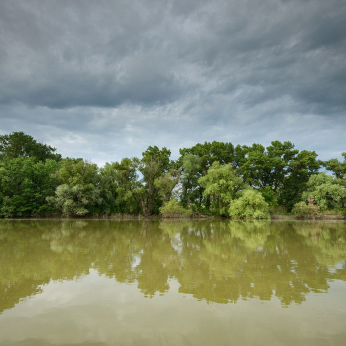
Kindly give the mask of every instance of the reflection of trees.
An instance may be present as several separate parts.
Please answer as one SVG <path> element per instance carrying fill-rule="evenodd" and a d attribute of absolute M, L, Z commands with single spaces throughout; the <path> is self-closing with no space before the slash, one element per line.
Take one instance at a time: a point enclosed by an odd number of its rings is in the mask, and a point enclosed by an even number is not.
<path fill-rule="evenodd" d="M 346 248 L 345 223 L 336 222 L 326 224 L 321 222 L 319 223 L 306 223 L 308 224 L 300 223 L 294 226 L 296 232 L 303 235 L 306 243 L 310 247 L 319 266 L 328 268 L 330 271 L 335 272 L 335 278 L 346 281 L 346 267 L 345 269 Z"/>
<path fill-rule="evenodd" d="M 325 265 L 321 265 L 316 258 L 314 244 L 310 244 L 310 239 L 303 236 L 295 231 L 294 227 L 295 223 L 280 223 L 264 224 L 260 227 L 254 223 L 230 222 L 227 227 L 223 224 L 216 225 L 209 230 L 205 229 L 202 233 L 199 251 L 194 252 L 188 265 L 192 267 L 187 276 L 178 277 L 181 286 L 181 292 L 193 294 L 196 298 L 219 302 L 235 302 L 241 297 L 257 297 L 261 299 L 270 299 L 274 292 L 285 306 L 293 302 L 300 303 L 305 300 L 305 296 L 309 291 L 319 292 L 328 290 L 328 280 L 333 278 L 344 279 L 341 268 L 334 273 Z M 346 247 L 338 250 L 344 262 L 346 255 Z M 343 230 L 338 236 L 345 240 L 345 227 L 343 223 Z M 324 246 L 325 251 L 333 251 L 328 242 Z M 302 224 L 302 228 L 309 227 L 309 224 Z M 200 268 L 198 272 L 194 271 L 196 267 Z M 195 234 L 199 234 L 197 228 Z M 189 250 L 191 254 L 191 245 Z"/>
<path fill-rule="evenodd" d="M 239 299 L 253 298 L 270 299 L 275 294 L 284 305 L 303 302 L 308 292 L 325 292 L 328 288 L 328 281 L 332 279 L 346 280 L 345 262 L 346 254 L 346 225 L 342 223 L 333 224 L 319 223 L 275 222 L 186 221 L 180 221 L 38 221 L 1 221 L 0 228 L 0 311 L 13 307 L 20 299 L 40 293 L 42 286 L 52 280 L 71 280 L 88 274 L 91 267 L 100 273 L 123 283 L 137 282 L 138 287 L 145 296 L 153 296 L 156 292 L 163 293 L 169 289 L 169 279 L 176 278 L 180 284 L 179 292 L 192 294 L 195 298 L 220 303 L 235 302 Z"/>

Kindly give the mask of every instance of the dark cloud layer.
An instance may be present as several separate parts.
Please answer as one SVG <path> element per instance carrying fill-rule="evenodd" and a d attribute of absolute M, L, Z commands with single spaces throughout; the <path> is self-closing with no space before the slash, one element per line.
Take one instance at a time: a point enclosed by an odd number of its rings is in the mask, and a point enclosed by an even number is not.
<path fill-rule="evenodd" d="M 265 144 L 275 139 L 296 140 L 299 146 L 312 150 L 321 150 L 327 156 L 345 151 L 346 110 L 346 2 L 342 0 L 250 0 L 204 1 L 200 0 L 80 1 L 0 1 L 0 133 L 21 130 L 42 136 L 42 140 L 58 143 L 68 155 L 82 154 L 101 161 L 138 154 L 140 146 L 159 144 L 177 148 L 206 140 L 229 140 L 241 143 L 257 141 Z M 81 143 L 82 151 L 75 151 L 79 145 L 70 143 Z"/>

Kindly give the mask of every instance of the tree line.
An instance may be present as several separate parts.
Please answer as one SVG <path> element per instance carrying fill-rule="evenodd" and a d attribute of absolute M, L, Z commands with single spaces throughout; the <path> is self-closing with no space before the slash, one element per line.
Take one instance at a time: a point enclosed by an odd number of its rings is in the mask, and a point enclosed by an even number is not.
<path fill-rule="evenodd" d="M 203 213 L 240 218 L 269 218 L 269 214 L 277 211 L 297 213 L 301 215 L 319 213 L 326 210 L 341 211 L 345 209 L 346 195 L 346 153 L 342 153 L 344 160 L 331 159 L 327 161 L 320 161 L 314 151 L 297 150 L 291 142 L 273 141 L 267 148 L 260 144 L 249 146 L 214 141 L 180 149 L 180 157 L 176 160 L 171 159 L 171 151 L 165 147 L 150 146 L 143 152 L 141 157 L 125 158 L 118 162 L 107 163 L 102 167 L 81 158 L 63 158 L 53 147 L 36 141 L 33 137 L 22 132 L 14 132 L 8 135 L 0 135 L 0 217 L 8 217 L 57 214 L 80 216 L 91 214 L 105 214 L 118 213 L 150 215 L 179 216 L 195 213 Z"/>

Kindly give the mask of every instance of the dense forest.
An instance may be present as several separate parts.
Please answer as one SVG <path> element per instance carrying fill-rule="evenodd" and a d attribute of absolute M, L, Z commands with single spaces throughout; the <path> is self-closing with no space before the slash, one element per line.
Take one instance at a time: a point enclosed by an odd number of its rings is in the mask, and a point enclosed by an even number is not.
<path fill-rule="evenodd" d="M 269 218 L 272 213 L 294 213 L 302 216 L 317 215 L 324 212 L 344 214 L 346 199 L 346 153 L 342 153 L 344 160 L 331 159 L 327 161 L 320 161 L 314 151 L 297 150 L 291 142 L 274 141 L 267 147 L 257 143 L 250 146 L 219 142 L 197 144 L 193 147 L 180 149 L 180 157 L 176 160 L 170 159 L 171 151 L 164 147 L 150 146 L 142 153 L 142 157 L 125 158 L 118 162 L 106 163 L 103 168 L 82 158 L 63 158 L 53 147 L 36 141 L 33 137 L 22 132 L 14 132 L 8 135 L 0 135 L 0 217 L 41 216 L 55 214 L 70 216 L 98 215 L 119 213 L 124 214 L 141 214 L 145 216 L 160 214 L 167 217 L 184 216 L 199 214 L 217 215 L 238 218 Z"/>

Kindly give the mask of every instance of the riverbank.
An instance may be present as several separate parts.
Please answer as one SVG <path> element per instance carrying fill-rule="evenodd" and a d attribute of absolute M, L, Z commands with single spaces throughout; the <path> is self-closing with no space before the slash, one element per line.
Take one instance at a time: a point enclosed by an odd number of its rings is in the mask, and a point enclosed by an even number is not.
<path fill-rule="evenodd" d="M 191 215 L 187 216 L 172 217 L 168 218 L 161 215 L 156 215 L 144 216 L 140 214 L 94 214 L 82 216 L 67 216 L 59 214 L 36 215 L 21 217 L 7 218 L 2 219 L 4 220 L 21 220 L 25 219 L 30 220 L 65 219 L 67 220 L 72 219 L 90 219 L 113 220 L 184 220 L 191 219 L 196 220 L 217 219 L 232 220 L 228 217 L 223 217 L 196 213 Z M 310 216 L 305 217 L 294 215 L 287 215 L 275 214 L 271 215 L 271 220 L 291 221 L 298 220 L 346 220 L 346 217 L 341 214 L 321 213 L 320 215 Z"/>
<path fill-rule="evenodd" d="M 316 215 L 309 215 L 305 216 L 293 215 L 289 215 L 275 214 L 271 215 L 271 219 L 274 220 L 346 220 L 346 219 L 345 215 L 338 213 L 326 211 L 327 212 L 323 212 Z"/>

